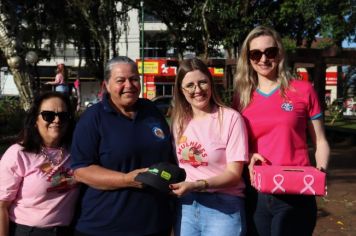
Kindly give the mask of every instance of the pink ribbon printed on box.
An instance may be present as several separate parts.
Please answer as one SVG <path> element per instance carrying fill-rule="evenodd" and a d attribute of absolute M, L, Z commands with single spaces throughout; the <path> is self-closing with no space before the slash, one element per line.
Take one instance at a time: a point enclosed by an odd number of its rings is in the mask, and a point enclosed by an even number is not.
<path fill-rule="evenodd" d="M 294 194 L 309 195 L 326 196 L 326 174 L 312 166 L 254 166 L 254 178 L 252 184 L 257 190 L 257 191 L 269 194 Z"/>

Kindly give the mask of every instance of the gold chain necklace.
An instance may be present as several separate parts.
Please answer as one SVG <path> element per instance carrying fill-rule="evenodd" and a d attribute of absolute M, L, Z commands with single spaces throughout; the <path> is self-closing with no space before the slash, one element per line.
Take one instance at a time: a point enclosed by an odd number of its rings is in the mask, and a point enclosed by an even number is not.
<path fill-rule="evenodd" d="M 47 152 L 45 147 L 42 147 L 41 150 L 41 154 L 44 158 L 48 160 L 52 166 L 56 166 L 58 165 L 63 161 L 64 157 L 64 151 L 62 146 L 59 150 L 60 154 L 60 158 L 50 158 Z M 58 152 L 55 156 L 56 157 L 58 156 Z"/>

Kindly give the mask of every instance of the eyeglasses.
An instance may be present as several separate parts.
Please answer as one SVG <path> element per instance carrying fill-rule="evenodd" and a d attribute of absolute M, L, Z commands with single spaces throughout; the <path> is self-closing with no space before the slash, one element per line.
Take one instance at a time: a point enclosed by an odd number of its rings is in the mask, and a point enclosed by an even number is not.
<path fill-rule="evenodd" d="M 261 60 L 262 55 L 265 55 L 267 59 L 275 59 L 279 51 L 278 47 L 268 47 L 270 48 L 266 48 L 263 52 L 257 49 L 251 50 L 249 52 L 249 59 L 254 60 L 252 61 L 257 61 L 257 62 Z"/>
<path fill-rule="evenodd" d="M 190 94 L 194 94 L 197 87 L 198 87 L 202 90 L 205 91 L 209 89 L 209 84 L 207 80 L 201 80 L 203 81 L 198 81 L 197 84 L 191 83 L 185 84 L 187 85 L 182 86 L 182 89 L 189 93 Z"/>
<path fill-rule="evenodd" d="M 58 112 L 58 113 L 51 111 L 43 111 L 38 114 L 41 115 L 43 120 L 49 123 L 52 123 L 55 119 L 56 115 L 62 123 L 68 122 L 69 118 L 70 120 L 70 116 L 69 112 Z"/>

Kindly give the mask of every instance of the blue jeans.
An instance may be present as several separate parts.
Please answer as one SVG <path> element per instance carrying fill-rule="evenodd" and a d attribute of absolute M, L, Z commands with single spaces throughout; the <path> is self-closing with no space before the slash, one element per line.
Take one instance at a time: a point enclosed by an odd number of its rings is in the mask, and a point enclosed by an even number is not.
<path fill-rule="evenodd" d="M 68 93 L 68 86 L 64 84 L 59 84 L 61 85 L 57 85 L 55 88 L 55 91 L 58 92 L 64 93 Z"/>
<path fill-rule="evenodd" d="M 240 197 L 219 193 L 201 193 L 193 192 L 179 199 L 177 214 L 177 218 L 175 226 L 175 236 L 205 236 L 203 235 L 212 236 L 216 235 L 223 236 L 240 236 L 245 235 L 245 218 L 244 199 Z"/>
<path fill-rule="evenodd" d="M 263 236 L 282 236 L 286 235 L 291 236 L 311 236 L 315 227 L 317 214 L 317 208 L 316 201 L 314 196 L 300 195 L 274 195 L 258 193 L 258 196 L 256 210 L 254 214 L 254 219 L 258 235 Z"/>

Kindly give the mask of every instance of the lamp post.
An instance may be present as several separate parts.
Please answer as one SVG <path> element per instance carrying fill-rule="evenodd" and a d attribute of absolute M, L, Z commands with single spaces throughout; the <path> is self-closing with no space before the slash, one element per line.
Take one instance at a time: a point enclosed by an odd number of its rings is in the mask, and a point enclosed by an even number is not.
<path fill-rule="evenodd" d="M 40 88 L 40 83 L 37 68 L 37 63 L 39 59 L 37 53 L 33 51 L 28 51 L 26 54 L 25 59 L 26 63 L 30 66 L 30 74 L 32 78 L 32 83 L 35 95 L 36 93 L 36 96 L 39 92 Z M 33 65 L 33 69 L 32 67 Z"/>
<path fill-rule="evenodd" d="M 144 95 L 144 86 L 145 88 L 144 81 L 144 1 L 140 1 L 141 13 L 141 97 L 145 96 Z"/>

